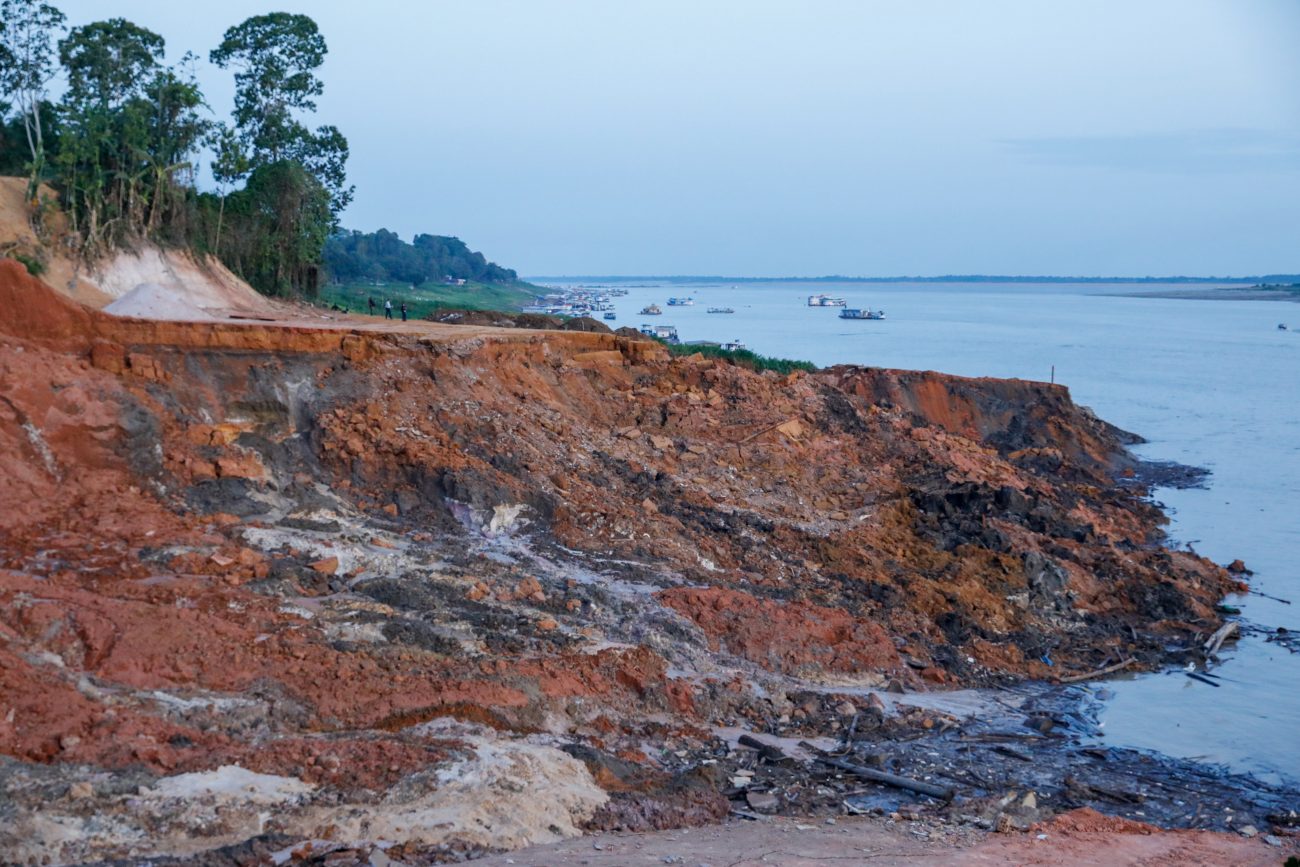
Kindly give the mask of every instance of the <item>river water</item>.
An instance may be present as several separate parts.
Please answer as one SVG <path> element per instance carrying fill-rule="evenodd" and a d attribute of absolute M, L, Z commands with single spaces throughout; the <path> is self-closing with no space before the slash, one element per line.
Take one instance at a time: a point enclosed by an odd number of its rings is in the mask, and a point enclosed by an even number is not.
<path fill-rule="evenodd" d="M 1158 286 L 1099 284 L 845 284 L 777 283 L 634 286 L 617 303 L 618 325 L 676 325 L 682 340 L 740 340 L 757 353 L 829 364 L 843 363 L 934 370 L 963 375 L 1050 379 L 1068 386 L 1075 401 L 1150 441 L 1137 450 L 1143 457 L 1205 467 L 1212 472 L 1204 489 L 1155 491 L 1172 517 L 1171 539 L 1223 564 L 1241 557 L 1254 572 L 1253 589 L 1297 603 L 1291 606 L 1254 595 L 1229 599 L 1252 624 L 1300 629 L 1300 305 L 1274 301 L 1223 301 L 1122 297 L 1123 292 L 1150 292 Z M 1218 689 L 1185 677 L 1180 671 L 1132 676 L 1092 687 L 1107 698 L 1103 719 L 1106 742 L 1218 763 L 1275 781 L 1300 781 L 1300 656 L 1251 636 L 1226 653 Z M 885 309 L 886 321 L 840 321 L 837 308 L 807 308 L 809 293 L 846 297 L 850 306 Z M 668 296 L 693 296 L 692 307 L 666 307 Z M 663 307 L 664 316 L 642 317 L 636 312 L 651 302 Z M 707 314 L 709 306 L 734 307 L 735 314 Z M 1278 322 L 1288 322 L 1296 330 L 1279 331 Z"/>

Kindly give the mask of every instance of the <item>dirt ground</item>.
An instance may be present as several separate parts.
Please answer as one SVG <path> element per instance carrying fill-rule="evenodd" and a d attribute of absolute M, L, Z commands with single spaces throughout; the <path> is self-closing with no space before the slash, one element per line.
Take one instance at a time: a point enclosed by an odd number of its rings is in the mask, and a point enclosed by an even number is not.
<path fill-rule="evenodd" d="M 844 818 L 831 824 L 779 819 L 763 822 L 733 821 L 720 826 L 630 835 L 609 835 L 571 840 L 473 861 L 475 867 L 539 867 L 567 864 L 595 867 L 635 867 L 639 865 L 679 864 L 685 867 L 820 867 L 827 864 L 908 865 L 1038 865 L 1069 864 L 1078 867 L 1117 867 L 1121 865 L 1278 865 L 1295 849 L 1208 832 L 1155 832 L 1148 826 L 1106 818 L 1087 810 L 1064 816 L 1030 833 L 1007 835 L 942 834 L 865 818 Z"/>

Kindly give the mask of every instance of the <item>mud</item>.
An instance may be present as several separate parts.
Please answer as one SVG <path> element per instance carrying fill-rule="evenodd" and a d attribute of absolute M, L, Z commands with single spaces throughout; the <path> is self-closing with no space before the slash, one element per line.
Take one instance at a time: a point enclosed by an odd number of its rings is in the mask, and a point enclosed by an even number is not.
<path fill-rule="evenodd" d="M 956 775 L 968 812 L 917 809 L 917 821 L 1022 823 L 1081 805 L 1176 826 L 1229 828 L 1222 815 L 1181 811 L 1177 786 L 1261 824 L 1293 807 L 1252 782 L 1128 754 L 1086 752 L 1087 702 L 1073 690 L 1058 698 L 952 691 L 1083 673 L 1128 659 L 1133 669 L 1201 659 L 1200 643 L 1222 620 L 1216 604 L 1242 580 L 1192 553 L 1164 549 L 1159 509 L 1113 476 L 1136 466 L 1119 432 L 1074 405 L 1060 386 L 852 368 L 780 377 L 697 357 L 670 359 L 659 345 L 624 335 L 412 323 L 384 330 L 117 319 L 68 303 L 9 263 L 0 263 L 0 306 L 17 313 L 0 324 L 0 664 L 0 851 L 17 864 L 218 857 L 234 863 L 365 857 L 424 863 L 544 843 L 596 829 L 650 829 L 714 823 L 756 793 L 808 815 L 908 806 L 857 798 L 817 765 L 758 765 L 719 731 L 811 742 L 906 772 Z M 988 747 L 989 726 L 1012 725 L 995 708 L 1033 700 L 1015 714 L 1076 720 L 1058 731 L 1019 732 L 1009 748 L 1044 756 L 1043 768 Z M 1000 800 L 1032 788 L 1044 806 L 1025 816 Z M 1096 792 L 1131 792 L 1142 784 L 1142 804 L 1117 803 Z"/>

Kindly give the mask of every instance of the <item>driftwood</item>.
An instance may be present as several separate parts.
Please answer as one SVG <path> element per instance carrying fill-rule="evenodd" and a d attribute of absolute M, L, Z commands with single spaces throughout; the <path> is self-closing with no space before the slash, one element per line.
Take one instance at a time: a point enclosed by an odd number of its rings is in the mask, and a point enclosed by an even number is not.
<path fill-rule="evenodd" d="M 1083 674 L 1065 676 L 1058 679 L 1062 683 L 1072 683 L 1084 681 L 1099 677 L 1121 670 L 1135 663 L 1136 659 L 1132 658 L 1128 658 L 1122 661 L 1106 667 L 1090 672 Z"/>
<path fill-rule="evenodd" d="M 782 761 L 791 758 L 778 747 L 764 742 L 747 734 L 741 734 L 738 739 L 739 744 L 758 751 L 761 757 L 769 761 Z"/>
<path fill-rule="evenodd" d="M 1207 684 L 1214 687 L 1219 688 L 1221 685 L 1214 680 L 1202 674 L 1194 672 L 1185 672 L 1186 676 L 1190 678 Z"/>
<path fill-rule="evenodd" d="M 1235 634 L 1239 631 L 1239 624 L 1235 621 L 1229 621 L 1217 630 L 1205 643 L 1204 647 L 1206 655 L 1215 655 L 1227 639 Z"/>
<path fill-rule="evenodd" d="M 863 766 L 838 758 L 827 755 L 812 745 L 802 741 L 801 746 L 813 752 L 818 762 L 843 770 L 861 778 L 926 795 L 949 802 L 955 796 L 952 789 L 923 781 L 899 776 Z"/>

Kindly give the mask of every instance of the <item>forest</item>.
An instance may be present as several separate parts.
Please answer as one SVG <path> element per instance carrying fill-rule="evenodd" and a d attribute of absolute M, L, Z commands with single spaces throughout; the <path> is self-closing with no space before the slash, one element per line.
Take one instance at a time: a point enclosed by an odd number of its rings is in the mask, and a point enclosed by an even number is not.
<path fill-rule="evenodd" d="M 235 107 L 227 120 L 213 117 L 194 73 L 198 55 L 188 51 L 169 65 L 164 37 L 120 17 L 69 28 L 57 6 L 35 0 L 0 1 L 0 173 L 25 176 L 36 227 L 41 211 L 58 208 L 66 213 L 76 251 L 87 262 L 145 241 L 212 254 L 264 294 L 313 297 L 322 281 L 325 248 L 354 192 L 346 178 L 348 141 L 337 127 L 308 125 L 324 86 L 317 73 L 327 53 L 327 43 L 310 16 L 285 13 L 260 14 L 231 27 L 207 56 L 210 63 L 234 75 Z M 199 189 L 203 160 L 208 159 L 212 190 Z M 63 89 L 56 99 L 50 95 L 56 81 Z"/>
<path fill-rule="evenodd" d="M 488 261 L 480 252 L 471 251 L 460 238 L 425 234 L 416 235 L 412 243 L 405 242 L 396 234 L 383 228 L 374 233 L 338 232 L 328 240 L 325 249 L 325 263 L 330 277 L 340 282 L 360 281 L 404 283 L 416 286 L 433 281 L 449 279 L 471 281 L 490 284 L 513 283 L 518 280 L 516 272 Z"/>

